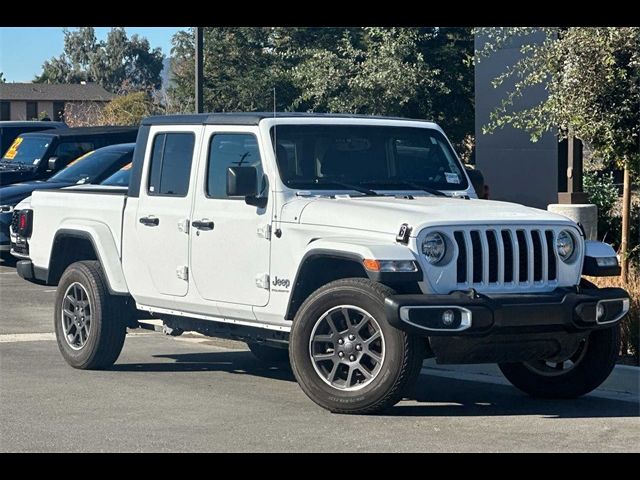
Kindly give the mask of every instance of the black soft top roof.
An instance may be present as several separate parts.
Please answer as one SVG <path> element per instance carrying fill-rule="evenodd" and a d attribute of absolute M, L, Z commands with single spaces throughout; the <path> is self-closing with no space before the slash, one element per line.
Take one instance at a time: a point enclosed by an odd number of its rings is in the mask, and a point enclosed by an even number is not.
<path fill-rule="evenodd" d="M 285 118 L 342 118 L 365 119 L 400 120 L 425 121 L 427 120 L 411 119 L 399 117 L 376 116 L 349 114 L 327 113 L 281 112 L 260 112 L 254 112 L 250 113 L 244 112 L 214 113 L 172 115 L 154 116 L 148 117 L 143 120 L 142 125 L 174 125 L 178 124 L 199 125 L 209 124 L 216 125 L 257 125 L 262 120 L 268 118 L 276 118 L 280 119 Z"/>
<path fill-rule="evenodd" d="M 91 136 L 109 134 L 116 134 L 137 132 L 138 127 L 106 126 L 100 127 L 80 127 L 41 131 L 24 133 L 19 136 L 40 136 L 44 135 L 63 138 L 68 137 L 76 137 Z"/>

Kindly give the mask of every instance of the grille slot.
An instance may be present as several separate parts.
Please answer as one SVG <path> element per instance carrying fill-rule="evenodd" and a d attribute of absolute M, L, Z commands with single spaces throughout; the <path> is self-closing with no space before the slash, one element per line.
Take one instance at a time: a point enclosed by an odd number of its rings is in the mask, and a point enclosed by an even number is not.
<path fill-rule="evenodd" d="M 483 274 L 483 254 L 479 231 L 471 231 L 471 235 L 473 263 L 473 283 L 482 283 Z"/>
<path fill-rule="evenodd" d="M 557 266 L 555 254 L 554 233 L 552 230 L 546 230 L 545 234 L 547 249 L 548 275 L 548 280 L 557 280 Z"/>
<path fill-rule="evenodd" d="M 554 240 L 554 231 L 524 227 L 525 228 L 512 228 L 457 230 L 453 233 L 458 252 L 456 260 L 456 283 L 467 286 L 483 285 L 499 286 L 504 284 L 519 285 L 537 285 L 557 281 L 558 273 L 558 264 L 555 253 Z"/>
<path fill-rule="evenodd" d="M 458 249 L 457 266 L 457 283 L 467 283 L 467 271 L 466 267 L 467 259 L 466 249 L 463 232 L 456 231 L 458 232 L 454 232 L 454 237 L 457 244 Z"/>

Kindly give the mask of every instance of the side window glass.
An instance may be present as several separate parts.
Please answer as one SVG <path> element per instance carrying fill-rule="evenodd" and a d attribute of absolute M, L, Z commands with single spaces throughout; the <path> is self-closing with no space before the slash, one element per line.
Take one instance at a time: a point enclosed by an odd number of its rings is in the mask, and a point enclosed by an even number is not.
<path fill-rule="evenodd" d="M 53 155 L 68 161 L 75 159 L 84 154 L 94 149 L 94 144 L 90 142 L 61 142 L 57 147 Z"/>
<path fill-rule="evenodd" d="M 228 198 L 226 192 L 227 168 L 237 166 L 252 166 L 256 168 L 258 184 L 260 188 L 260 196 L 264 195 L 267 184 L 264 174 L 256 137 L 251 134 L 214 134 L 210 140 L 206 189 L 207 196 L 211 198 Z"/>
<path fill-rule="evenodd" d="M 149 195 L 186 196 L 188 192 L 195 138 L 193 133 L 162 133 L 155 136 L 152 148 L 148 188 Z"/>

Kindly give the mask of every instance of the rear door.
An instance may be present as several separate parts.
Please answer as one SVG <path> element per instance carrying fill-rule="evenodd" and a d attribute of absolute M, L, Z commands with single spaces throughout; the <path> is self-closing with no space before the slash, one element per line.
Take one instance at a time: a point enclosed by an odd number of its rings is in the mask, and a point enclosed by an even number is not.
<path fill-rule="evenodd" d="M 132 285 L 130 290 L 145 292 L 145 297 L 155 299 L 164 296 L 185 296 L 188 291 L 188 264 L 189 236 L 188 219 L 191 208 L 192 192 L 194 187 L 192 179 L 195 168 L 202 127 L 192 126 L 171 126 L 168 131 L 160 127 L 152 127 L 149 140 L 142 177 L 134 228 L 136 238 L 128 238 L 126 241 L 139 261 L 125 262 L 126 266 L 143 265 L 148 275 L 142 275 L 138 272 L 127 273 L 127 278 L 133 278 L 135 282 L 144 283 L 149 279 L 152 285 Z"/>

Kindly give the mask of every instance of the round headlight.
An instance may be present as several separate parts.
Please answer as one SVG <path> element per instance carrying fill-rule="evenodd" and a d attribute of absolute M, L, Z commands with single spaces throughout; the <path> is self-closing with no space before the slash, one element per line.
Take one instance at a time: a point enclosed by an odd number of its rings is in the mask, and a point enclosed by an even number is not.
<path fill-rule="evenodd" d="M 442 234 L 435 232 L 427 234 L 422 244 L 422 252 L 425 256 L 428 262 L 432 264 L 436 264 L 442 260 L 446 252 L 446 243 Z"/>
<path fill-rule="evenodd" d="M 559 234 L 556 240 L 556 249 L 558 254 L 563 261 L 566 262 L 571 258 L 575 249 L 575 244 L 573 236 L 567 231 L 563 229 Z"/>

